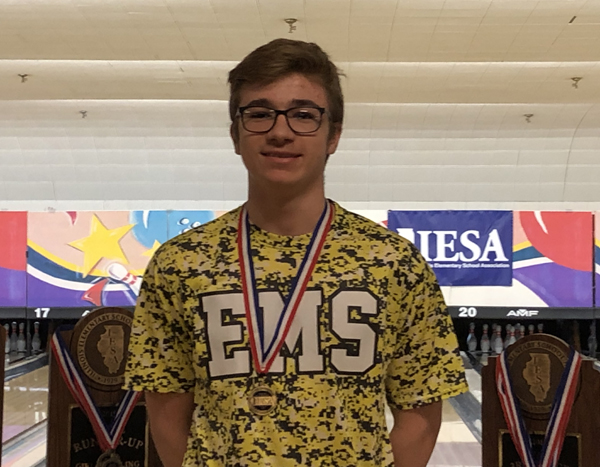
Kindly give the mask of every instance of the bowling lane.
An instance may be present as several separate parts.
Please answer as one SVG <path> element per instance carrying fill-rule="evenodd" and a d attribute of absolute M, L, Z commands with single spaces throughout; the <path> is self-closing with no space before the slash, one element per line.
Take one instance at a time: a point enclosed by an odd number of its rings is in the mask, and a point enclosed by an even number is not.
<path fill-rule="evenodd" d="M 438 440 L 430 461 L 427 467 L 481 467 L 481 447 L 448 401 L 443 403 L 443 420 Z M 45 431 L 43 431 L 39 440 L 30 440 L 27 447 L 20 458 L 16 455 L 7 460 L 6 467 L 45 467 L 44 456 L 46 447 L 45 438 Z M 392 426 L 393 420 L 391 412 L 387 410 L 386 417 L 388 428 Z"/>
<path fill-rule="evenodd" d="M 47 425 L 45 421 L 32 429 L 23 434 L 23 438 L 19 437 L 15 438 L 5 445 L 2 454 L 2 467 L 38 467 L 45 466 Z"/>
<path fill-rule="evenodd" d="M 442 424 L 436 445 L 432 454 L 428 467 L 481 467 L 481 446 L 451 405 L 449 401 L 443 401 Z M 393 424 L 393 417 L 389 408 L 386 412 L 386 420 L 389 429 Z"/>
<path fill-rule="evenodd" d="M 27 374 L 5 383 L 4 430 L 3 442 L 34 425 L 46 419 L 48 402 L 48 365 Z M 427 467 L 481 467 L 481 446 L 457 413 L 449 401 L 444 401 L 443 405 L 442 424 L 437 443 L 429 463 Z M 43 430 L 39 442 L 34 443 L 28 439 L 27 456 L 15 456 L 14 463 L 8 462 L 11 467 L 28 467 L 36 464 L 45 455 L 45 430 Z M 478 376 L 474 370 L 468 369 L 467 374 L 472 392 L 480 399 L 480 382 Z M 388 427 L 392 427 L 393 421 L 391 411 L 387 410 L 386 417 Z"/>
<path fill-rule="evenodd" d="M 444 401 L 442 419 L 442 424 L 436 445 L 432 454 L 428 467 L 481 467 L 481 446 L 469 429 L 448 401 Z"/>
<path fill-rule="evenodd" d="M 48 406 L 48 365 L 40 368 L 4 383 L 4 403 L 3 426 L 3 443 L 36 424 L 46 419 Z"/>

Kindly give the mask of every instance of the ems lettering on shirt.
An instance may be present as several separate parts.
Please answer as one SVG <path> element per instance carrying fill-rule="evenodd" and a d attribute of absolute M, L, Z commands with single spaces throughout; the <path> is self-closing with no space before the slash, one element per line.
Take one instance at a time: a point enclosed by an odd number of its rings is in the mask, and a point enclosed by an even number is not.
<path fill-rule="evenodd" d="M 311 237 L 310 242 L 291 286 L 290 291 L 284 302 L 283 309 L 279 315 L 273 336 L 269 343 L 265 341 L 264 329 L 261 325 L 260 307 L 251 251 L 250 224 L 248 213 L 245 206 L 241 210 L 238 223 L 238 251 L 240 263 L 244 304 L 249 331 L 249 339 L 255 368 L 258 374 L 266 374 L 278 355 L 288 333 L 311 276 L 320 254 L 333 219 L 334 209 L 330 202 L 326 200 L 324 209 L 316 225 Z M 260 385 L 251 391 L 248 399 L 251 411 L 256 414 L 263 414 L 270 413 L 276 406 L 276 396 L 273 391 L 266 386 Z"/>

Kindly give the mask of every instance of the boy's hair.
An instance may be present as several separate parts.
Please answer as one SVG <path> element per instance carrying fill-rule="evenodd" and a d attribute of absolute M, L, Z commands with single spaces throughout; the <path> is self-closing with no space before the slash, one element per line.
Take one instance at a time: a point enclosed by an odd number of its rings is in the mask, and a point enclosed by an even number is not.
<path fill-rule="evenodd" d="M 332 132 L 341 127 L 343 121 L 344 107 L 343 97 L 339 77 L 342 73 L 330 59 L 328 55 L 316 44 L 296 40 L 282 39 L 276 39 L 250 52 L 235 68 L 230 71 L 228 81 L 230 89 L 229 111 L 232 122 L 234 122 L 240 103 L 241 90 L 246 85 L 268 85 L 283 77 L 295 73 L 301 74 L 310 79 L 316 79 L 324 88 L 328 101 L 328 110 Z"/>

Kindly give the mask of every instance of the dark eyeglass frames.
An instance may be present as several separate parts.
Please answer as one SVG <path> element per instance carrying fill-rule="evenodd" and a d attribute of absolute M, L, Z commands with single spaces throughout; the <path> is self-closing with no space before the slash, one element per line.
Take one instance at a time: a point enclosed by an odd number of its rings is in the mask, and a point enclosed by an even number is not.
<path fill-rule="evenodd" d="M 307 134 L 316 132 L 321 126 L 325 109 L 321 107 L 295 107 L 284 110 L 278 110 L 260 106 L 247 106 L 239 108 L 238 113 L 241 118 L 243 128 L 247 131 L 253 133 L 267 133 L 273 128 L 279 115 L 284 115 L 289 128 L 294 132 L 298 134 Z"/>

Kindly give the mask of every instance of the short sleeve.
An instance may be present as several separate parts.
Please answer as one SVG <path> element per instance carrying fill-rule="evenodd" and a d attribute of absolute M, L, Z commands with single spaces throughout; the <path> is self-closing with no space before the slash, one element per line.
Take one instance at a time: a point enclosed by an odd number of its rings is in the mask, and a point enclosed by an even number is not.
<path fill-rule="evenodd" d="M 169 392 L 189 392 L 194 387 L 194 374 L 192 362 L 193 345 L 177 289 L 178 278 L 175 274 L 168 277 L 160 270 L 160 249 L 149 263 L 144 276 L 134 315 L 129 345 L 128 360 L 125 375 L 125 388 L 138 391 Z M 175 269 L 169 266 L 169 270 Z"/>
<path fill-rule="evenodd" d="M 468 389 L 454 328 L 434 273 L 416 248 L 410 244 L 410 254 L 408 259 L 400 264 L 396 276 L 399 292 L 390 296 L 398 301 L 391 305 L 398 315 L 390 317 L 393 323 L 392 329 L 395 334 L 392 338 L 393 354 L 386 375 L 386 395 L 390 406 L 399 409 L 411 409 L 460 394 Z"/>

